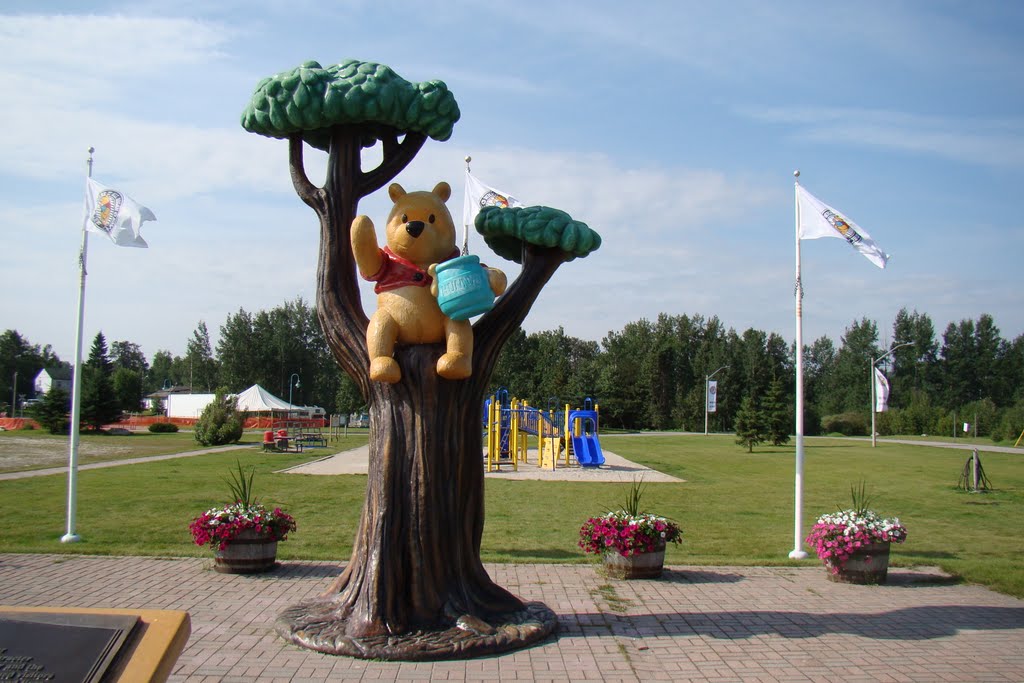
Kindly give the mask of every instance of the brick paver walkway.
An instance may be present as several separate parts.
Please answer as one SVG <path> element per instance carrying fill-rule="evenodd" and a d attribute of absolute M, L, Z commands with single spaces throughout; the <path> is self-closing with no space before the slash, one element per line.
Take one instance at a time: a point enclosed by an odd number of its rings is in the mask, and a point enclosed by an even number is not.
<path fill-rule="evenodd" d="M 282 642 L 271 627 L 281 609 L 322 592 L 341 567 L 335 562 L 287 561 L 270 574 L 249 577 L 215 574 L 210 560 L 38 555 L 0 555 L 0 605 L 181 609 L 191 613 L 192 634 L 171 681 L 308 682 L 344 680 L 577 681 L 1024 681 L 1024 602 L 977 586 L 952 584 L 936 571 L 891 569 L 889 585 L 878 587 L 841 585 L 828 582 L 821 568 L 673 567 L 662 580 L 618 581 L 601 578 L 594 565 L 486 565 L 494 580 L 526 599 L 544 601 L 560 618 L 556 635 L 535 647 L 489 658 L 433 663 L 402 663 L 358 660 L 315 653 Z"/>

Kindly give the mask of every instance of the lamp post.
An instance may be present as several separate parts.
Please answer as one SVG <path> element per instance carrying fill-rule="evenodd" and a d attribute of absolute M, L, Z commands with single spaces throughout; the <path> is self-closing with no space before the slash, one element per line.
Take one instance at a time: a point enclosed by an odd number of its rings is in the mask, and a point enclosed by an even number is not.
<path fill-rule="evenodd" d="M 872 448 L 876 447 L 876 385 L 875 370 L 877 364 L 892 354 L 896 350 L 908 346 L 912 346 L 914 342 L 905 342 L 891 348 L 886 353 L 879 357 L 872 360 L 869 371 L 871 391 L 871 403 L 870 407 L 871 417 L 871 430 Z"/>
<path fill-rule="evenodd" d="M 16 400 L 17 382 L 18 372 L 14 370 L 13 378 L 12 393 L 11 408 L 10 415 L 12 418 L 16 417 Z"/>
<path fill-rule="evenodd" d="M 289 418 L 291 417 L 292 407 L 292 389 L 300 387 L 300 379 L 298 373 L 292 373 L 289 380 Z"/>
<path fill-rule="evenodd" d="M 720 371 L 729 367 L 728 365 L 724 366 L 721 366 L 709 375 L 706 375 L 705 388 L 705 418 L 704 433 L 706 437 L 708 434 L 708 423 L 709 419 L 708 415 L 709 391 L 710 380 Z"/>

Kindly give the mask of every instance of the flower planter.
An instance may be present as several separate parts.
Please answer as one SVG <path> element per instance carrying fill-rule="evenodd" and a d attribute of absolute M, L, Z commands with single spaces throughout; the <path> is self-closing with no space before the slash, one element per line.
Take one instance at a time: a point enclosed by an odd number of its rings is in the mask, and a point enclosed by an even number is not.
<path fill-rule="evenodd" d="M 620 509 L 587 519 L 580 528 L 578 545 L 587 553 L 601 555 L 605 573 L 609 578 L 626 579 L 642 579 L 659 578 L 663 571 L 665 550 L 668 543 L 681 543 L 682 532 L 677 523 L 658 515 L 642 511 L 640 507 L 642 481 L 634 481 L 625 505 Z"/>
<path fill-rule="evenodd" d="M 647 579 L 658 578 L 662 575 L 665 555 L 665 545 L 663 544 L 653 551 L 629 556 L 623 556 L 615 551 L 603 553 L 603 565 L 609 577 L 619 579 Z"/>
<path fill-rule="evenodd" d="M 277 541 L 265 534 L 258 533 L 251 529 L 247 529 L 240 532 L 223 550 L 215 549 L 215 571 L 222 573 L 235 574 L 250 574 L 271 571 L 276 565 L 276 557 Z"/>
<path fill-rule="evenodd" d="M 838 567 L 825 563 L 829 579 L 835 582 L 857 584 L 882 584 L 886 582 L 889 562 L 890 542 L 879 542 L 874 544 L 861 547 L 851 555 Z"/>

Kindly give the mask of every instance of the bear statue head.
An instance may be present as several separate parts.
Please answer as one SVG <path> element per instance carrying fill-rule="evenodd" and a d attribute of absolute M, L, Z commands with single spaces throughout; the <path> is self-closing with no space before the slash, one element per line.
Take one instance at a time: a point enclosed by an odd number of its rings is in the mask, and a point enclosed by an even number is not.
<path fill-rule="evenodd" d="M 389 248 L 397 255 L 424 268 L 430 264 L 443 262 L 451 257 L 456 248 L 456 232 L 453 220 L 445 204 L 452 192 L 447 182 L 439 182 L 432 191 L 422 191 L 406 192 L 399 183 L 391 183 L 388 192 L 394 204 L 388 216 L 386 227 L 386 241 Z"/>

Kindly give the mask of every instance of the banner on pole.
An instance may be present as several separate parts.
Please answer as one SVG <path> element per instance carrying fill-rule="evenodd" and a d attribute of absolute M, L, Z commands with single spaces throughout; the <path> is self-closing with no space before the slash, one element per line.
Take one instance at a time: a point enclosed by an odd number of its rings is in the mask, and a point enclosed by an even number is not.
<path fill-rule="evenodd" d="M 84 222 L 85 230 L 105 235 L 116 245 L 128 247 L 147 248 L 147 244 L 140 234 L 141 226 L 144 221 L 155 221 L 156 217 L 150 209 L 139 204 L 123 193 L 98 183 L 90 177 L 87 181 Z"/>
<path fill-rule="evenodd" d="M 887 412 L 888 407 L 888 400 L 890 388 L 888 381 L 883 372 L 876 367 L 874 369 L 875 393 L 876 400 L 875 405 L 875 413 Z"/>
<path fill-rule="evenodd" d="M 509 194 L 484 184 L 471 174 L 467 168 L 466 179 L 463 221 L 465 226 L 472 226 L 480 209 L 487 206 L 498 206 L 503 208 L 520 207 L 524 206 L 521 201 Z"/>
<path fill-rule="evenodd" d="M 853 221 L 811 194 L 801 186 L 797 184 L 797 192 L 799 212 L 799 223 L 798 227 L 800 239 L 815 239 L 826 237 L 843 239 L 875 265 L 884 270 L 889 256 L 876 244 L 868 233 Z"/>
<path fill-rule="evenodd" d="M 707 388 L 707 412 L 712 413 L 716 412 L 717 404 L 717 380 L 709 380 Z"/>

